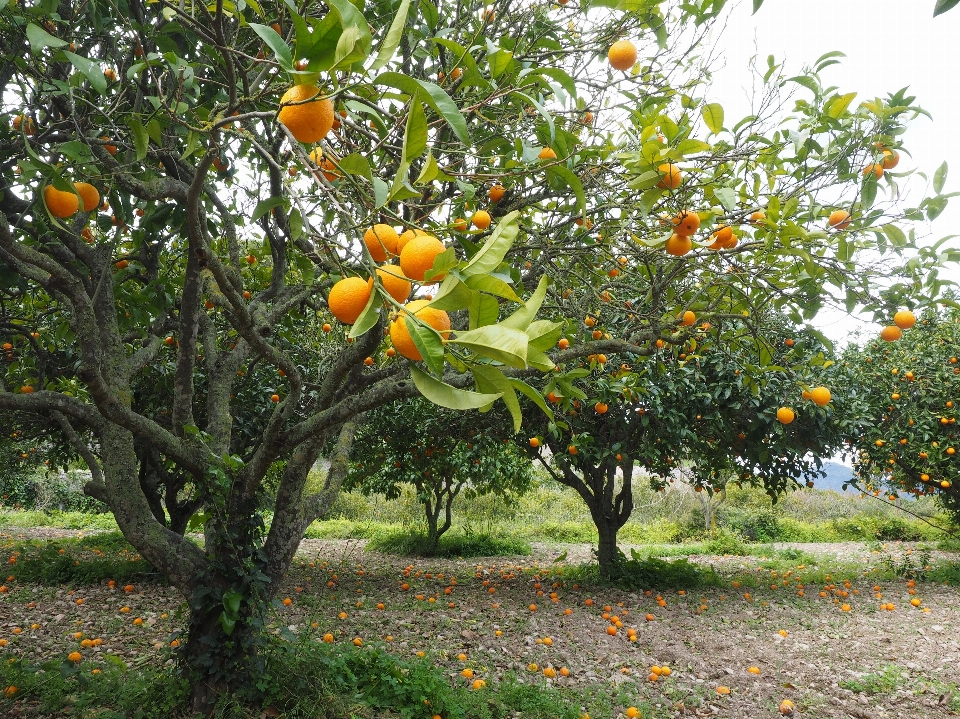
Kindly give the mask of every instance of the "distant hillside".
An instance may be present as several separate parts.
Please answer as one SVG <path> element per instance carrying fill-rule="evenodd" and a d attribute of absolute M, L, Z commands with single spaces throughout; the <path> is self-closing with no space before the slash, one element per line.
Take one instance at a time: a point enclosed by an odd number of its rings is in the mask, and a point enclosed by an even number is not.
<path fill-rule="evenodd" d="M 815 485 L 817 489 L 822 489 L 833 490 L 839 492 L 843 492 L 843 484 L 850 481 L 853 477 L 853 473 L 851 468 L 838 462 L 828 461 L 823 464 L 823 470 L 827 476 L 815 479 Z M 856 490 L 848 489 L 848 493 Z"/>

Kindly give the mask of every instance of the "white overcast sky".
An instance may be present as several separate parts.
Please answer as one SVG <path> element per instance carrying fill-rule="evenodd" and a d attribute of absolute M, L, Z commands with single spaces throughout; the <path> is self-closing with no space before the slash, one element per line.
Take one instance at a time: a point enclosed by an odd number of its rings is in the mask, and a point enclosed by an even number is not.
<path fill-rule="evenodd" d="M 840 50 L 847 56 L 821 74 L 826 85 L 838 86 L 840 93 L 858 91 L 857 102 L 909 86 L 917 104 L 932 114 L 932 121 L 922 117 L 913 122 L 903 140 L 912 157 L 903 156 L 898 171 L 914 167 L 931 176 L 945 159 L 950 170 L 944 192 L 960 191 L 960 101 L 957 90 L 960 73 L 960 7 L 937 18 L 931 17 L 935 0 L 767 0 L 756 15 L 751 15 L 752 2 L 740 0 L 718 42 L 724 59 L 708 98 L 725 105 L 727 119 L 743 117 L 749 110 L 746 91 L 751 81 L 747 68 L 750 57 L 757 54 L 765 68 L 767 55 L 773 54 L 778 62 L 785 62 L 788 73 L 793 75 L 828 51 Z M 960 197 L 956 198 L 929 228 L 929 242 L 950 234 L 960 234 Z M 815 323 L 831 338 L 842 343 L 851 332 L 865 325 L 848 317 L 828 312 Z M 954 266 L 946 276 L 960 282 L 960 268 Z M 960 237 L 952 243 L 960 248 Z M 879 332 L 879 326 L 867 330 Z"/>

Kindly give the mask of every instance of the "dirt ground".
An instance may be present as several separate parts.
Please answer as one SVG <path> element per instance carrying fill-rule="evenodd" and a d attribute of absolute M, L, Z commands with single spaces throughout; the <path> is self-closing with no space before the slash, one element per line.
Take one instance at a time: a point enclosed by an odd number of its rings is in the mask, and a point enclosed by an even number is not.
<path fill-rule="evenodd" d="M 798 716 L 868 719 L 960 716 L 960 597 L 955 587 L 896 579 L 877 580 L 883 555 L 904 561 L 919 555 L 914 545 L 889 543 L 880 551 L 862 544 L 782 545 L 803 552 L 792 566 L 755 557 L 690 557 L 691 561 L 716 568 L 723 586 L 704 589 L 639 592 L 587 588 L 555 574 L 565 565 L 576 565 L 590 558 L 590 545 L 535 544 L 532 556 L 465 560 L 414 559 L 364 552 L 363 540 L 306 540 L 279 598 L 290 597 L 291 605 L 278 607 L 274 631 L 308 632 L 319 639 L 328 632 L 347 646 L 356 637 L 409 657 L 421 651 L 445 671 L 451 682 L 470 683 L 460 673 L 468 667 L 493 690 L 504 672 L 517 672 L 524 681 L 607 687 L 625 700 L 619 718 L 629 702 L 649 707 L 643 717 L 774 717 L 782 699 L 794 701 Z M 67 655 L 85 638 L 102 640 L 102 645 L 80 649 L 91 668 L 111 655 L 132 666 L 170 661 L 169 646 L 183 626 L 182 598 L 173 589 L 155 585 L 124 587 L 43 587 L 13 583 L 0 597 L 0 656 L 18 655 L 33 660 Z M 75 536 L 76 531 L 14 530 L 0 538 Z M 670 675 L 650 681 L 652 666 L 670 666 Z M 543 669 L 569 669 L 569 677 L 546 678 Z M 956 560 L 956 555 L 933 553 L 930 564 Z M 607 632 L 615 616 L 621 625 L 614 636 Z"/>

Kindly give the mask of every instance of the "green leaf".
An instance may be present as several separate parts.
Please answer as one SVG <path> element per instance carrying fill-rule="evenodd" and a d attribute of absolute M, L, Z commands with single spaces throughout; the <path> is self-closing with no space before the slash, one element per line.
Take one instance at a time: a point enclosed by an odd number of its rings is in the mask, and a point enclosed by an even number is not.
<path fill-rule="evenodd" d="M 466 286 L 473 290 L 483 292 L 507 299 L 514 302 L 522 303 L 521 299 L 515 292 L 512 286 L 503 280 L 497 277 L 487 274 L 471 275 L 465 279 Z"/>
<path fill-rule="evenodd" d="M 357 175 L 363 177 L 369 181 L 372 181 L 372 172 L 368 161 L 364 156 L 359 153 L 351 153 L 342 159 L 339 163 L 339 168 L 345 173 L 351 175 Z"/>
<path fill-rule="evenodd" d="M 513 59 L 513 53 L 507 50 L 499 49 L 492 53 L 488 52 L 486 57 L 491 77 L 497 78 L 509 69 Z"/>
<path fill-rule="evenodd" d="M 69 44 L 65 41 L 60 39 L 50 34 L 39 26 L 33 23 L 28 23 L 25 31 L 33 53 L 37 53 L 46 47 L 60 48 Z"/>
<path fill-rule="evenodd" d="M 519 226 L 517 222 L 518 211 L 513 211 L 499 221 L 490 236 L 484 244 L 460 272 L 466 277 L 490 272 L 498 267 L 518 236 L 519 232 Z"/>
<path fill-rule="evenodd" d="M 255 23 L 250 23 L 250 27 L 259 35 L 274 53 L 279 63 L 284 70 L 291 71 L 294 69 L 293 64 L 293 59 L 289 48 L 281 36 L 272 28 L 266 25 Z"/>
<path fill-rule="evenodd" d="M 723 129 L 724 115 L 724 111 L 722 107 L 719 103 L 711 103 L 703 106 L 701 113 L 705 123 L 712 133 L 717 134 Z"/>
<path fill-rule="evenodd" d="M 366 59 L 371 49 L 372 41 L 368 23 L 356 6 L 349 0 L 328 0 L 327 5 L 339 15 L 339 20 L 344 32 L 338 40 L 333 67 L 347 68 Z"/>
<path fill-rule="evenodd" d="M 933 16 L 935 17 L 952 9 L 960 2 L 960 0 L 937 0 L 934 10 Z"/>
<path fill-rule="evenodd" d="M 660 188 L 653 188 L 648 190 L 647 190 L 641 195 L 639 204 L 642 216 L 647 218 L 653 206 L 666 194 L 667 190 Z"/>
<path fill-rule="evenodd" d="M 526 330 L 530 326 L 539 310 L 546 295 L 549 279 L 545 275 L 540 278 L 538 286 L 530 298 L 526 301 L 525 305 L 500 323 L 500 326 L 522 330 Z"/>
<path fill-rule="evenodd" d="M 511 379 L 511 385 L 526 396 L 539 407 L 548 418 L 552 421 L 554 417 L 553 412 L 546 404 L 542 395 L 529 385 L 521 380 Z"/>
<path fill-rule="evenodd" d="M 428 152 L 427 158 L 423 165 L 420 174 L 414 182 L 415 185 L 427 184 L 437 178 L 441 173 L 432 152 Z"/>
<path fill-rule="evenodd" d="M 538 320 L 531 323 L 526 332 L 529 339 L 530 346 L 535 348 L 541 351 L 545 351 L 553 348 L 563 332 L 563 322 L 554 322 L 547 320 Z"/>
<path fill-rule="evenodd" d="M 527 360 L 528 365 L 542 372 L 550 372 L 555 370 L 556 366 L 554 362 L 543 352 L 533 347 L 528 347 Z"/>
<path fill-rule="evenodd" d="M 236 619 L 229 617 L 226 611 L 220 613 L 219 618 L 219 622 L 224 632 L 227 636 L 231 636 L 236 624 Z"/>
<path fill-rule="evenodd" d="M 88 59 L 80 56 L 66 50 L 64 53 L 74 67 L 85 76 L 96 91 L 101 94 L 105 93 L 107 89 L 107 84 L 105 75 L 99 65 Z"/>
<path fill-rule="evenodd" d="M 893 246 L 900 248 L 904 247 L 907 242 L 907 237 L 901 229 L 895 225 L 891 224 L 887 224 L 880 227 L 888 238 Z"/>
<path fill-rule="evenodd" d="M 764 1 L 765 0 L 753 0 L 753 14 L 754 14 L 759 10 L 762 5 Z"/>
<path fill-rule="evenodd" d="M 688 155 L 697 154 L 709 151 L 713 147 L 709 144 L 700 140 L 690 139 L 686 139 L 677 144 L 676 151 L 685 156 Z"/>
<path fill-rule="evenodd" d="M 938 169 L 934 172 L 933 183 L 934 190 L 938 195 L 942 192 L 948 172 L 948 165 L 945 160 Z M 960 2 L 960 0 L 956 1 Z"/>
<path fill-rule="evenodd" d="M 129 119 L 128 124 L 132 134 L 135 148 L 137 161 L 143 160 L 147 153 L 149 141 L 149 137 L 146 129 L 139 119 L 140 118 L 134 116 Z"/>
<path fill-rule="evenodd" d="M 442 282 L 436 295 L 429 306 L 446 311 L 455 311 L 467 309 L 473 300 L 475 293 L 455 275 L 450 273 Z"/>
<path fill-rule="evenodd" d="M 837 119 L 846 112 L 849 106 L 858 93 L 852 92 L 837 97 L 830 101 L 826 109 L 826 114 L 832 118 Z"/>
<path fill-rule="evenodd" d="M 499 317 L 499 304 L 496 298 L 484 293 L 474 292 L 469 307 L 469 326 L 470 330 L 496 323 Z"/>
<path fill-rule="evenodd" d="M 381 207 L 386 204 L 389 195 L 390 187 L 386 182 L 377 176 L 372 176 L 372 182 L 374 189 L 375 203 L 377 208 Z"/>
<path fill-rule="evenodd" d="M 411 364 L 409 367 L 414 384 L 424 397 L 435 404 L 449 409 L 460 410 L 477 409 L 500 398 L 501 394 L 489 394 L 473 392 L 459 389 L 438 380 Z"/>
<path fill-rule="evenodd" d="M 268 212 L 274 208 L 283 205 L 283 197 L 272 197 L 258 202 L 251 218 L 251 223 L 255 223 Z"/>
<path fill-rule="evenodd" d="M 714 194 L 726 210 L 733 211 L 737 208 L 737 192 L 731 188 L 725 187 L 714 188 Z"/>
<path fill-rule="evenodd" d="M 582 216 L 586 210 L 586 202 L 585 193 L 581 182 L 577 176 L 569 169 L 563 165 L 552 165 L 546 168 L 546 173 L 549 178 L 553 176 L 559 177 L 573 190 L 577 200 L 577 213 Z"/>
<path fill-rule="evenodd" d="M 379 70 L 387 64 L 393 56 L 401 41 L 407 18 L 410 5 L 410 0 L 402 0 L 402 1 L 381 46 L 376 59 L 371 68 L 373 71 Z"/>
<path fill-rule="evenodd" d="M 412 97 L 404 135 L 402 156 L 405 163 L 411 162 L 425 151 L 427 143 L 427 123 L 422 104 L 416 98 Z"/>
<path fill-rule="evenodd" d="M 382 302 L 378 292 L 373 291 L 370 294 L 367 304 L 351 328 L 348 337 L 355 338 L 364 334 L 377 324 L 379 317 Z M 412 322 L 408 319 L 406 323 L 408 328 Z"/>
<path fill-rule="evenodd" d="M 509 379 L 498 369 L 489 365 L 470 367 L 477 384 L 478 389 L 484 392 L 498 392 L 510 412 L 513 420 L 514 433 L 520 431 L 522 420 L 521 408 L 514 389 Z"/>
<path fill-rule="evenodd" d="M 424 274 L 424 281 L 428 282 L 434 277 L 438 277 L 444 275 L 447 271 L 456 266 L 459 262 L 456 256 L 456 252 L 454 247 L 448 247 L 444 252 L 436 256 L 430 269 L 426 270 Z"/>
<path fill-rule="evenodd" d="M 470 138 L 466 121 L 456 104 L 444 90 L 436 84 L 413 78 L 396 72 L 388 72 L 380 75 L 373 81 L 377 84 L 383 84 L 397 89 L 413 97 L 417 97 L 425 101 L 447 121 L 460 141 L 469 146 Z"/>
<path fill-rule="evenodd" d="M 442 339 L 438 333 L 430 327 L 414 320 L 408 314 L 405 318 L 405 325 L 411 337 L 421 356 L 433 373 L 437 375 L 442 375 L 444 363 L 444 350 Z"/>
<path fill-rule="evenodd" d="M 529 339 L 523 331 L 504 327 L 498 324 L 493 324 L 464 332 L 457 332 L 454 339 L 449 339 L 447 344 L 455 344 L 469 349 L 479 355 L 501 362 L 506 365 L 520 369 L 527 369 L 526 361 Z"/>

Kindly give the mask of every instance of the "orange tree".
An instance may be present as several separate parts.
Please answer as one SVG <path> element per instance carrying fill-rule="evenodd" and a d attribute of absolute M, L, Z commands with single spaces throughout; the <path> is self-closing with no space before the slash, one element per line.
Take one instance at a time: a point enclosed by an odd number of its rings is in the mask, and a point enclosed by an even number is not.
<path fill-rule="evenodd" d="M 519 396 L 538 396 L 519 376 L 600 352 L 653 354 L 657 339 L 677 346 L 688 340 L 675 315 L 690 310 L 716 321 L 773 306 L 796 317 L 811 316 L 828 300 L 876 308 L 875 279 L 899 272 L 921 289 L 940 257 L 919 255 L 901 220 L 936 215 L 948 200 L 938 192 L 911 209 L 895 204 L 906 172 L 895 172 L 905 119 L 919 111 L 903 93 L 862 103 L 823 84 L 818 73 L 832 58 L 791 79 L 771 59 L 755 114 L 730 125 L 719 103 L 706 101 L 708 71 L 698 49 L 726 3 L 606 0 L 586 5 L 372 2 L 361 9 L 351 2 L 186 5 L 94 2 L 75 7 L 0 1 L 2 127 L 0 131 L 0 339 L 18 349 L 0 387 L 0 409 L 56 422 L 94 472 L 86 491 L 109 505 L 127 539 L 191 601 L 188 637 L 180 652 L 192 678 L 194 706 L 205 709 L 221 692 L 252 686 L 266 603 L 276 594 L 306 525 L 329 506 L 345 473 L 358 413 L 419 394 L 450 409 L 465 410 L 500 400 L 519 428 Z M 203 551 L 162 524 L 141 485 L 138 441 L 186 480 L 179 502 L 198 497 L 205 518 Z M 589 314 L 622 328 L 616 334 L 547 355 L 560 335 L 560 318 Z M 332 438 L 337 438 L 327 487 L 304 497 L 307 472 Z M 265 532 L 262 511 L 269 484 L 273 521 Z M 147 376 L 165 359 L 160 387 Z M 785 113 L 791 87 L 803 93 Z M 887 254 L 871 255 L 881 238 Z M 71 352 L 74 362 L 50 361 Z"/>
<path fill-rule="evenodd" d="M 599 536 L 597 553 L 600 575 L 615 579 L 623 568 L 615 536 L 633 511 L 633 485 L 638 475 L 658 490 L 675 481 L 686 481 L 698 492 L 722 492 L 730 482 L 762 486 L 775 502 L 780 494 L 802 485 L 812 486 L 824 458 L 843 448 L 846 389 L 835 390 L 825 403 L 821 387 L 811 386 L 830 364 L 818 339 L 808 333 L 786 332 L 784 325 L 768 328 L 764 339 L 746 329 L 742 319 L 725 322 L 712 337 L 713 329 L 700 327 L 682 347 L 665 346 L 649 357 L 637 356 L 633 364 L 610 365 L 602 354 L 560 365 L 559 375 L 546 381 L 543 389 L 552 405 L 549 414 L 525 413 L 525 429 L 533 435 L 519 440 L 557 481 L 576 490 L 588 506 Z M 782 341 L 776 345 L 769 342 L 776 336 Z"/>
<path fill-rule="evenodd" d="M 420 399 L 391 404 L 368 412 L 357 434 L 351 459 L 351 468 L 343 488 L 359 488 L 362 492 L 382 494 L 390 499 L 399 497 L 404 484 L 413 487 L 425 513 L 427 534 L 421 551 L 429 555 L 437 550 L 440 537 L 451 527 L 453 502 L 461 493 L 465 499 L 488 494 L 508 498 L 527 489 L 532 478 L 532 467 L 528 458 L 512 443 L 478 430 L 475 416 L 440 408 Z M 509 418 L 499 416 L 500 423 L 509 424 Z"/>
<path fill-rule="evenodd" d="M 955 307 L 939 312 L 928 309 L 917 322 L 910 311 L 891 312 L 889 327 L 901 326 L 899 339 L 872 338 L 861 346 L 850 346 L 833 370 L 837 382 L 851 387 L 850 409 L 852 421 L 848 438 L 855 452 L 856 485 L 862 491 L 890 498 L 904 494 L 935 495 L 956 520 L 960 511 L 960 442 L 956 421 L 960 398 L 960 311 Z"/>

